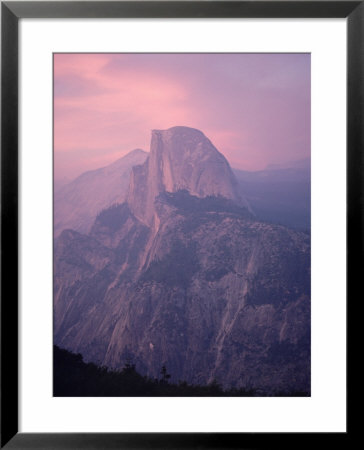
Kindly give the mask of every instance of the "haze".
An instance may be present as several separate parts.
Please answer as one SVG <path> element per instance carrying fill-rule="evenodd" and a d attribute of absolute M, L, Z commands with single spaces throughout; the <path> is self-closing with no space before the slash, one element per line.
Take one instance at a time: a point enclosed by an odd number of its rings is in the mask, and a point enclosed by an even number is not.
<path fill-rule="evenodd" d="M 149 151 L 151 129 L 168 129 L 178 124 L 200 129 L 226 157 L 233 167 L 248 170 L 260 170 L 271 164 L 280 164 L 305 158 L 310 155 L 310 54 L 54 54 L 54 144 L 55 180 L 72 179 L 84 171 L 107 165 L 137 147 Z"/>

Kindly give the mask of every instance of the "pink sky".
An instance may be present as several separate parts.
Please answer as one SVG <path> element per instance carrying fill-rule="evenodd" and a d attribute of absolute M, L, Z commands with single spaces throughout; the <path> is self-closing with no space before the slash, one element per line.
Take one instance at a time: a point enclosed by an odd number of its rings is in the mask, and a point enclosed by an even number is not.
<path fill-rule="evenodd" d="M 200 129 L 226 157 L 233 167 L 249 170 L 259 170 L 270 164 L 277 164 L 304 158 L 310 156 L 310 54 L 55 54 L 54 59 L 54 141 L 55 179 L 72 178 L 85 171 L 109 164 L 137 147 L 149 151 L 151 129 L 165 129 L 179 125 Z"/>

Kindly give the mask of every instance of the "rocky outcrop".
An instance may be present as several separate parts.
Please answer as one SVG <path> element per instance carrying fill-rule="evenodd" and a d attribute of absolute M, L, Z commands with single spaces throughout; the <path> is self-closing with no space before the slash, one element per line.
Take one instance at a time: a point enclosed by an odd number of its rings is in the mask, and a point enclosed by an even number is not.
<path fill-rule="evenodd" d="M 227 387 L 253 387 L 265 393 L 310 391 L 310 236 L 282 226 L 257 221 L 241 198 L 236 195 L 230 167 L 201 132 L 179 128 L 153 133 L 151 154 L 145 164 L 133 169 L 127 202 L 102 211 L 97 217 L 89 235 L 84 235 L 71 231 L 63 231 L 55 245 L 55 303 L 54 340 L 57 345 L 82 354 L 86 360 L 119 369 L 131 358 L 139 372 L 156 377 L 165 363 L 174 381 L 184 380 L 193 383 L 205 384 L 216 380 Z M 208 183 L 216 169 L 221 179 Z M 202 170 L 201 177 L 195 176 L 194 166 Z"/>
<path fill-rule="evenodd" d="M 248 203 L 240 193 L 238 184 L 227 160 L 213 145 L 209 139 L 199 130 L 186 127 L 174 127 L 167 130 L 153 130 L 149 157 L 143 165 L 133 168 L 127 197 L 127 201 L 134 215 L 141 221 L 149 226 L 153 225 L 155 218 L 154 202 L 160 193 L 165 192 L 173 193 L 182 190 L 187 190 L 190 194 L 198 197 L 221 196 L 231 200 L 249 209 Z"/>
<path fill-rule="evenodd" d="M 72 229 L 82 233 L 88 233 L 98 213 L 102 210 L 116 203 L 122 203 L 125 199 L 127 194 L 130 175 L 133 166 L 143 164 L 149 154 L 142 150 L 136 149 L 109 165 L 101 168 L 83 173 L 75 179 L 55 192 L 54 203 L 54 232 L 56 238 L 65 229 Z"/>

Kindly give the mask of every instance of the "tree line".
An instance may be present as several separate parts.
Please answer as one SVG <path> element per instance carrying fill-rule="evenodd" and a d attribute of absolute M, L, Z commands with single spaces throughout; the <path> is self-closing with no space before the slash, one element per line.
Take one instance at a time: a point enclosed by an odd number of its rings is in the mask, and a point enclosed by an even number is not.
<path fill-rule="evenodd" d="M 171 376 L 164 364 L 161 368 L 159 378 L 152 378 L 139 374 L 131 360 L 127 360 L 122 370 L 112 370 L 105 367 L 100 367 L 93 363 L 85 363 L 81 354 L 76 354 L 54 345 L 53 364 L 53 395 L 57 397 L 159 397 L 167 396 L 172 397 L 220 397 L 225 396 L 234 397 L 260 396 L 263 394 L 253 389 L 224 389 L 216 380 L 205 386 L 188 384 L 185 380 L 178 383 L 170 383 Z M 306 396 L 306 393 L 291 393 L 290 396 Z M 288 395 L 278 393 L 274 395 Z"/>

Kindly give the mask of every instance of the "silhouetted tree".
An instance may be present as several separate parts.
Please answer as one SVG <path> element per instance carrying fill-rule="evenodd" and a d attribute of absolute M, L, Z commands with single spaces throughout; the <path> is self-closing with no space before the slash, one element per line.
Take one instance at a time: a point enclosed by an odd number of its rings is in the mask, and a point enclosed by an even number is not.
<path fill-rule="evenodd" d="M 167 373 L 167 370 L 165 365 L 163 365 L 160 372 L 161 376 L 161 382 L 167 384 L 169 379 L 171 378 L 171 375 Z"/>
<path fill-rule="evenodd" d="M 124 373 L 129 373 L 137 371 L 135 370 L 136 366 L 132 361 L 131 357 L 128 357 L 126 360 L 123 370 Z"/>

